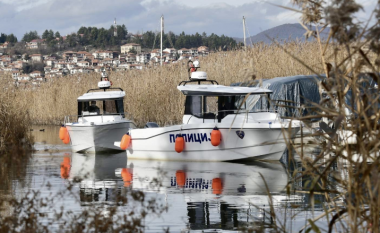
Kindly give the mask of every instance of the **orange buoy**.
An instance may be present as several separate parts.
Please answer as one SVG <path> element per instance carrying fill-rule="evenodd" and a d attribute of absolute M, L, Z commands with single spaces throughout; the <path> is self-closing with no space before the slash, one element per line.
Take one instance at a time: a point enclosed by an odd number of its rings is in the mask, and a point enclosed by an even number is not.
<path fill-rule="evenodd" d="M 64 179 L 68 179 L 70 170 L 70 158 L 68 157 L 64 157 L 64 159 L 62 163 L 61 164 L 61 168 L 60 166 L 61 172 L 61 177 Z"/>
<path fill-rule="evenodd" d="M 175 150 L 177 153 L 181 153 L 184 149 L 184 137 L 183 139 L 182 135 L 180 135 L 176 138 L 175 143 Z"/>
<path fill-rule="evenodd" d="M 120 145 L 120 147 L 122 150 L 126 150 L 130 145 L 131 140 L 131 136 L 127 133 L 128 134 L 123 135 Z"/>
<path fill-rule="evenodd" d="M 64 140 L 65 135 L 67 131 L 67 128 L 63 125 L 62 125 L 59 131 L 59 138 L 62 140 Z"/>
<path fill-rule="evenodd" d="M 216 127 L 212 130 L 211 135 L 211 144 L 214 146 L 218 146 L 220 144 L 221 140 L 221 134 L 220 130 Z"/>
<path fill-rule="evenodd" d="M 70 143 L 70 136 L 67 130 L 66 129 L 65 137 L 64 135 L 63 143 L 66 144 Z"/>
<path fill-rule="evenodd" d="M 130 186 L 133 179 L 133 174 L 129 169 L 125 168 L 123 168 L 121 172 L 121 175 L 124 182 L 124 186 L 127 187 L 129 187 Z"/>
<path fill-rule="evenodd" d="M 177 184 L 179 187 L 183 187 L 185 185 L 186 179 L 186 175 L 184 171 L 180 170 L 179 169 L 176 173 L 176 180 Z"/>
<path fill-rule="evenodd" d="M 212 180 L 212 184 L 213 194 L 222 194 L 222 182 L 221 178 L 215 178 Z"/>

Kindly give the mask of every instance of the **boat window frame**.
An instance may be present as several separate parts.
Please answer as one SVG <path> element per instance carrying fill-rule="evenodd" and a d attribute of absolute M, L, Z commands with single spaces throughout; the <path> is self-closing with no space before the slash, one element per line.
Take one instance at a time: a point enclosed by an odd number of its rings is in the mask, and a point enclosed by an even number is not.
<path fill-rule="evenodd" d="M 123 117 L 121 118 L 125 118 L 124 102 L 123 103 L 124 97 L 119 97 L 117 98 L 97 99 L 85 99 L 77 100 L 78 108 L 78 116 L 81 117 L 101 116 L 105 116 L 120 115 Z M 90 115 L 83 115 L 83 103 L 88 105 L 89 108 L 91 100 L 92 101 L 102 101 L 103 103 L 103 109 L 102 114 Z M 108 113 L 104 114 L 106 107 L 105 101 L 115 101 L 114 104 L 116 108 L 116 113 Z"/>
<path fill-rule="evenodd" d="M 220 124 L 222 119 L 229 115 L 236 114 L 240 112 L 246 111 L 250 112 L 250 109 L 247 109 L 247 102 L 245 101 L 243 105 L 239 108 L 236 104 L 240 101 L 245 99 L 246 95 L 186 95 L 185 102 L 185 106 L 184 115 L 190 115 L 203 120 L 208 119 L 217 119 Z M 218 97 L 218 111 L 216 116 L 214 113 L 207 113 L 207 97 Z M 194 114 L 191 109 L 191 104 L 195 102 L 190 102 L 190 99 L 193 99 L 194 97 L 201 98 L 199 109 L 201 110 L 200 114 Z M 271 103 L 270 94 L 268 93 L 266 94 L 261 94 L 259 99 L 265 97 L 267 101 L 267 111 L 270 111 Z M 230 99 L 224 104 L 227 104 L 227 109 L 223 109 L 222 103 L 226 99 Z"/>

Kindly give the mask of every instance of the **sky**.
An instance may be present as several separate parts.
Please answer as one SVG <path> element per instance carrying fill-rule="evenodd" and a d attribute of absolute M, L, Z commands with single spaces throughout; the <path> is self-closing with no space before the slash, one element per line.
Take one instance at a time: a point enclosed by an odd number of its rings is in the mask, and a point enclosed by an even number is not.
<path fill-rule="evenodd" d="M 108 28 L 112 25 L 115 17 L 118 25 L 125 24 L 129 32 L 135 33 L 148 30 L 155 31 L 160 30 L 160 17 L 164 14 L 165 31 L 171 31 L 178 34 L 183 31 L 187 34 L 207 32 L 208 36 L 212 33 L 234 37 L 243 37 L 242 17 L 246 16 L 247 36 L 252 36 L 269 28 L 288 23 L 297 23 L 300 15 L 275 5 L 293 7 L 289 0 L 168 0 L 111 0 L 107 1 L 101 0 L 0 0 L 0 32 L 8 34 L 13 33 L 21 40 L 25 32 L 36 30 L 40 35 L 46 29 L 51 29 L 65 35 L 75 32 L 82 26 L 102 27 Z M 364 11 L 358 14 L 358 20 L 366 20 L 378 0 L 357 0 L 364 7 Z"/>

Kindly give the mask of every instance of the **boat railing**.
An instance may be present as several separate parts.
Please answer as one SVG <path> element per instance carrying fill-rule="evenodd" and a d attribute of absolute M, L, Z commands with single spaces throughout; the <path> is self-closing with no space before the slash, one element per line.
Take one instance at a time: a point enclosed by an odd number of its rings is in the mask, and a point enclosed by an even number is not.
<path fill-rule="evenodd" d="M 203 124 L 205 120 L 210 120 L 219 121 L 218 115 L 219 116 L 220 114 L 224 114 L 225 116 L 221 118 L 220 119 L 220 120 L 224 118 L 226 116 L 229 115 L 245 114 L 246 115 L 245 120 L 247 124 L 248 122 L 248 114 L 253 113 L 262 113 L 266 112 L 275 113 L 279 112 L 277 110 L 259 109 L 255 109 L 254 111 L 250 110 L 225 110 L 214 111 L 204 112 L 203 113 L 201 116 L 191 115 L 191 116 L 188 121 L 190 121 L 191 117 L 195 117 L 203 119 Z M 280 119 L 280 117 L 277 113 L 275 120 L 273 121 L 276 121 Z M 259 122 L 254 119 L 250 119 L 257 122 Z"/>
<path fill-rule="evenodd" d="M 132 114 L 125 112 L 121 113 L 115 113 L 97 114 L 91 114 L 73 115 L 68 115 L 64 117 L 64 124 L 69 123 L 73 123 L 72 119 L 76 119 L 77 123 L 78 121 L 78 119 L 82 117 L 97 117 L 101 116 L 101 123 L 105 122 L 104 121 L 104 117 L 107 116 L 120 116 L 121 118 L 125 118 L 129 120 L 133 120 L 133 118 Z"/>

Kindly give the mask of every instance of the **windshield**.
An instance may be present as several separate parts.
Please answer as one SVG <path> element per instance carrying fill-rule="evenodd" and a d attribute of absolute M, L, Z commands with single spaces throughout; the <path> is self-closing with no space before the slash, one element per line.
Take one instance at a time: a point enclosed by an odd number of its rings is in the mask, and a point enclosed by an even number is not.
<path fill-rule="evenodd" d="M 78 102 L 78 115 L 117 115 L 122 114 L 123 118 L 124 116 L 124 110 L 123 101 L 124 100 L 120 99 L 112 100 L 97 100 Z"/>

